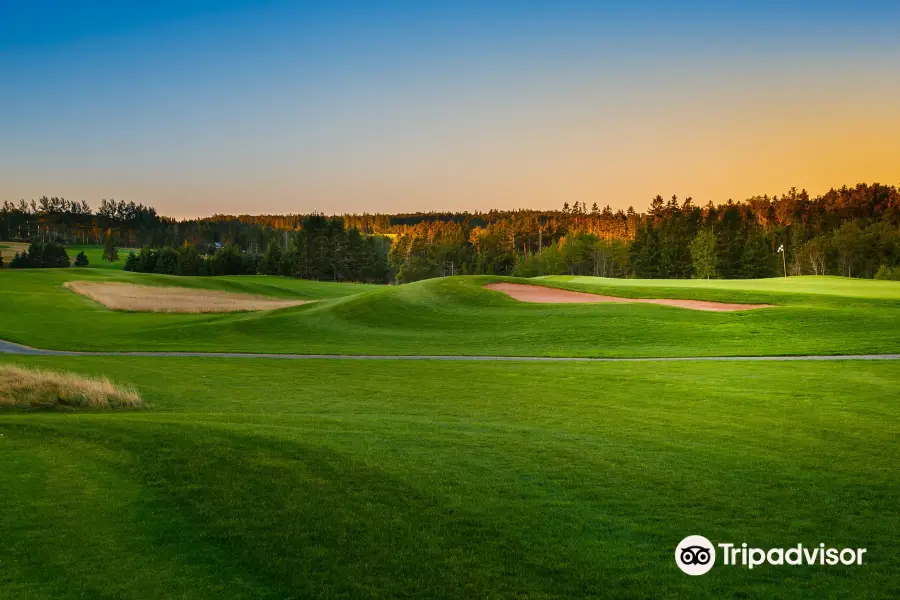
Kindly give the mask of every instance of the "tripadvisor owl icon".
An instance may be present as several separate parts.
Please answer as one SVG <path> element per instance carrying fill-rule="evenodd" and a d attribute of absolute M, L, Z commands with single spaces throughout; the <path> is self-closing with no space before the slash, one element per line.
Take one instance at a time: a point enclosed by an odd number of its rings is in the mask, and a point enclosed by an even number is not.
<path fill-rule="evenodd" d="M 675 553 L 675 560 L 678 567 L 685 573 L 692 576 L 702 575 L 708 572 L 714 566 L 716 557 L 714 545 L 705 537 L 697 535 L 692 535 L 683 539 L 676 548 Z"/>

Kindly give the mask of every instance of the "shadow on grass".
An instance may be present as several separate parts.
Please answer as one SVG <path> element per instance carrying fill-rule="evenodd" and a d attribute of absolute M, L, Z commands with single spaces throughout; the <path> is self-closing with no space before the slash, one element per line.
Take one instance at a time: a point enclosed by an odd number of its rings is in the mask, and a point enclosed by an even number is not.
<path fill-rule="evenodd" d="M 450 501 L 452 470 L 444 474 L 443 495 L 398 479 L 358 453 L 354 457 L 313 442 L 275 439 L 222 426 L 118 420 L 102 418 L 65 422 L 48 415 L 21 423 L 4 422 L 0 430 L 34 445 L 50 444 L 68 451 L 75 448 L 104 472 L 130 482 L 136 493 L 120 499 L 117 485 L 101 491 L 105 502 L 127 504 L 122 523 L 105 524 L 114 529 L 131 530 L 144 546 L 142 560 L 158 571 L 158 597 L 173 597 L 187 585 L 199 597 L 297 598 L 302 597 L 366 598 L 371 597 L 680 597 L 697 593 L 720 597 L 739 592 L 770 592 L 771 586 L 792 583 L 799 598 L 824 584 L 847 590 L 859 585 L 862 572 L 769 571 L 753 573 L 737 569 L 699 580 L 680 575 L 671 559 L 671 549 L 659 541 L 672 535 L 671 517 L 689 509 L 698 498 L 662 497 L 658 492 L 612 483 L 609 491 L 576 481 L 569 482 L 569 497 L 558 498 L 562 488 L 550 478 L 510 488 L 500 481 L 481 480 L 476 490 L 461 482 L 456 501 Z M 61 553 L 84 552 L 82 545 L 61 548 L 53 537 L 20 543 L 36 577 L 42 577 L 49 560 Z M 129 578 L 129 570 L 116 566 L 123 558 L 95 539 L 91 563 L 112 566 L 106 577 Z M 47 489 L 50 498 L 30 498 L 29 519 L 42 520 L 41 510 L 53 511 L 55 497 L 73 492 L 56 485 Z M 92 591 L 77 573 L 56 569 L 72 594 Z M 521 494 L 523 503 L 503 502 L 503 494 Z M 535 493 L 532 483 L 544 491 L 536 500 L 527 495 Z M 583 531 L 565 533 L 580 520 Z M 77 517 L 61 527 L 79 527 Z"/>
<path fill-rule="evenodd" d="M 568 568 L 540 569 L 529 557 L 529 544 L 501 528 L 505 515 L 497 515 L 497 524 L 488 515 L 442 507 L 438 500 L 359 460 L 322 448 L 201 426 L 149 423 L 85 422 L 71 425 L 46 421 L 13 426 L 19 437 L 49 440 L 56 445 L 73 444 L 104 449 L 92 458 L 138 484 L 142 493 L 132 513 L 141 538 L 153 542 L 151 555 L 171 555 L 215 575 L 238 597 L 240 589 L 253 589 L 252 597 L 453 597 L 574 595 L 601 590 L 597 576 L 588 571 L 575 578 Z M 115 556 L 100 556 L 100 561 L 116 561 Z M 78 580 L 69 581 L 74 590 Z"/>

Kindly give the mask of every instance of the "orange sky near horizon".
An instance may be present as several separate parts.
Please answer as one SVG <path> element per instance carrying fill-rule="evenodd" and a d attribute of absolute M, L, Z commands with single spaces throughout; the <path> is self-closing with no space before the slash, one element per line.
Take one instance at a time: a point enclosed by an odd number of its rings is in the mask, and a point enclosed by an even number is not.
<path fill-rule="evenodd" d="M 840 5 L 774 18 L 763 8 L 738 15 L 698 7 L 674 28 L 677 11 L 659 9 L 657 23 L 586 4 L 568 13 L 536 6 L 501 34 L 477 11 L 450 27 L 446 13 L 434 19 L 401 15 L 376 32 L 364 14 L 351 32 L 344 12 L 306 32 L 322 36 L 303 45 L 297 34 L 314 15 L 247 8 L 245 12 L 153 26 L 139 32 L 66 40 L 54 46 L 0 50 L 0 74 L 16 93 L 0 99 L 0 202 L 56 195 L 97 205 L 102 197 L 154 205 L 161 214 L 181 218 L 223 213 L 382 213 L 530 208 L 552 209 L 576 202 L 643 211 L 655 195 L 693 197 L 698 205 L 804 188 L 814 195 L 864 182 L 900 186 L 900 43 L 884 33 L 895 29 L 877 11 L 848 23 Z M 257 41 L 237 51 L 248 35 Z"/>

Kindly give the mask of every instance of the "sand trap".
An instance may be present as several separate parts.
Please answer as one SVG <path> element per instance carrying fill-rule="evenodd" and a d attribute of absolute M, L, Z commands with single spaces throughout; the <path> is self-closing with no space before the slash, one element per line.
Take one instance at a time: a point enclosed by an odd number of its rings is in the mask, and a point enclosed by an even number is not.
<path fill-rule="evenodd" d="M 128 311 L 194 313 L 252 311 L 268 310 L 305 304 L 312 301 L 296 300 L 279 300 L 266 297 L 212 290 L 177 287 L 168 287 L 146 286 L 126 283 L 76 281 L 64 283 L 65 287 L 98 302 L 111 309 Z"/>
<path fill-rule="evenodd" d="M 722 312 L 747 310 L 752 309 L 771 307 L 767 304 L 741 304 L 694 300 L 672 299 L 638 299 L 609 296 L 530 285 L 507 283 L 493 283 L 483 287 L 496 291 L 503 292 L 515 299 L 523 302 L 540 303 L 649 303 L 698 310 Z"/>

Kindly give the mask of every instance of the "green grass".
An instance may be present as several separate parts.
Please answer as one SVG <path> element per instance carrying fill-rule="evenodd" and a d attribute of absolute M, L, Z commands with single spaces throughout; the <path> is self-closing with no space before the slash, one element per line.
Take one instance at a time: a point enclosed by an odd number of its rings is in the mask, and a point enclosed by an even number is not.
<path fill-rule="evenodd" d="M 900 404 L 900 368 L 894 363 L 824 363 L 530 364 L 182 359 L 5 357 L 0 362 L 76 370 L 136 385 L 152 409 L 140 412 L 67 414 L 0 414 L 0 596 L 12 598 L 329 598 L 414 597 L 805 598 L 844 597 L 897 598 L 900 592 L 896 539 L 900 531 Z M 715 568 L 705 577 L 691 578 L 676 570 L 673 547 L 688 534 L 763 547 L 824 544 L 868 548 L 862 567 Z"/>
<path fill-rule="evenodd" d="M 485 363 L 422 361 L 351 361 L 104 357 L 0 357 L 0 362 L 100 376 L 137 387 L 147 406 L 140 411 L 0 414 L 0 598 L 476 598 L 900 597 L 896 542 L 900 529 L 900 362 Z M 401 286 L 371 286 L 264 277 L 179 278 L 94 268 L 0 272 L 0 338 L 40 347 L 91 350 L 188 350 L 384 354 L 478 354 L 604 356 L 676 356 L 900 352 L 900 284 L 831 278 L 743 281 L 631 281 L 559 277 L 517 281 L 618 295 L 771 303 L 775 308 L 739 313 L 708 313 L 651 305 L 530 305 L 481 288 L 497 277 L 455 277 Z M 142 314 L 111 311 L 61 286 L 75 278 L 225 290 L 320 302 L 271 312 L 204 315 Z M 868 548 L 862 567 L 715 568 L 705 577 L 688 578 L 673 564 L 674 547 L 689 534 L 765 548 L 817 544 Z"/>
<path fill-rule="evenodd" d="M 71 245 L 66 245 L 66 250 L 73 265 L 74 265 L 75 258 L 80 251 L 84 251 L 89 261 L 89 268 L 123 270 L 125 259 L 130 251 L 138 252 L 140 249 L 117 248 L 119 255 L 119 260 L 111 263 L 104 261 L 103 258 L 104 245 L 78 244 L 73 244 Z M 7 263 L 13 258 L 16 252 L 20 252 L 28 249 L 28 244 L 19 242 L 5 242 L 0 245 L 0 252 Z"/>
<path fill-rule="evenodd" d="M 732 313 L 712 313 L 661 306 L 625 304 L 540 305 L 517 302 L 500 293 L 482 289 L 484 283 L 505 279 L 496 277 L 453 277 L 400 286 L 376 286 L 303 281 L 276 277 L 170 277 L 95 269 L 3 271 L 0 275 L 0 305 L 17 318 L 0 320 L 0 338 L 39 347 L 76 350 L 174 350 L 352 354 L 464 354 L 574 356 L 703 356 L 900 353 L 900 283 L 812 277 L 747 281 L 636 281 L 583 278 L 552 278 L 520 281 L 636 297 L 671 297 L 772 304 L 776 308 Z M 73 278 L 132 282 L 153 285 L 181 285 L 324 301 L 271 312 L 201 315 L 123 313 L 111 311 L 62 287 L 62 283 Z"/>
<path fill-rule="evenodd" d="M 769 292 L 780 294 L 807 294 L 892 300 L 900 299 L 900 283 L 832 276 L 811 276 L 746 280 L 648 279 L 622 279 L 575 276 L 547 276 L 528 280 L 531 282 L 590 292 L 632 296 L 639 293 L 641 297 L 688 297 L 701 290 L 707 295 L 712 294 L 720 298 L 727 298 L 726 293 Z"/>
<path fill-rule="evenodd" d="M 119 260 L 111 263 L 103 260 L 104 245 L 81 245 L 75 244 L 66 246 L 67 252 L 74 265 L 75 256 L 81 251 L 84 251 L 89 261 L 89 268 L 110 269 L 123 270 L 126 257 L 130 251 L 139 252 L 139 249 L 117 248 Z"/>

